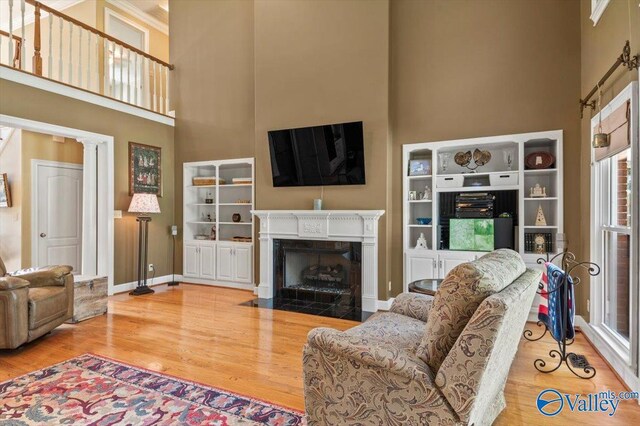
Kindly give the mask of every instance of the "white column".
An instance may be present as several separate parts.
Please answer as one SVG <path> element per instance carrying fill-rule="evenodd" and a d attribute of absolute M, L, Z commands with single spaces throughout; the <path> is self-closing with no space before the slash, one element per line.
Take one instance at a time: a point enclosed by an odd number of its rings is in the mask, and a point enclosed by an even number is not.
<path fill-rule="evenodd" d="M 260 235 L 259 239 L 260 243 L 260 259 L 258 267 L 260 271 L 259 276 L 258 297 L 264 299 L 271 299 L 274 297 L 273 280 L 273 240 L 269 235 L 269 219 L 268 215 L 260 217 Z"/>
<path fill-rule="evenodd" d="M 99 141 L 84 139 L 78 139 L 78 142 L 82 143 L 84 147 L 83 166 L 83 215 L 82 220 L 83 224 L 82 229 L 82 275 L 97 275 L 97 255 L 98 223 L 97 198 L 98 194 L 97 187 L 97 153 Z"/>

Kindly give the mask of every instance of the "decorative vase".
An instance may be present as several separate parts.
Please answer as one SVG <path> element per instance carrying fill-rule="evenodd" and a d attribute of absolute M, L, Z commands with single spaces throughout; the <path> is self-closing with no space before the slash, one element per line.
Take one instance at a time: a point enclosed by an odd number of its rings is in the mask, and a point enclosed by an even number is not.
<path fill-rule="evenodd" d="M 241 221 L 241 215 L 238 213 L 234 213 L 232 217 L 233 222 L 235 222 L 237 223 Z"/>

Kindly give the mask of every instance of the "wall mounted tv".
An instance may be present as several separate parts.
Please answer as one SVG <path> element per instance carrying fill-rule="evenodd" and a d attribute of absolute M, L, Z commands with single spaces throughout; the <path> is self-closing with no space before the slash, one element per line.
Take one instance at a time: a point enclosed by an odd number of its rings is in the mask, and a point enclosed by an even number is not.
<path fill-rule="evenodd" d="M 268 133 L 273 182 L 274 187 L 299 186 L 345 185 L 358 185 L 365 184 L 365 172 L 363 138 L 363 122 L 351 122 L 346 123 L 270 131 Z"/>

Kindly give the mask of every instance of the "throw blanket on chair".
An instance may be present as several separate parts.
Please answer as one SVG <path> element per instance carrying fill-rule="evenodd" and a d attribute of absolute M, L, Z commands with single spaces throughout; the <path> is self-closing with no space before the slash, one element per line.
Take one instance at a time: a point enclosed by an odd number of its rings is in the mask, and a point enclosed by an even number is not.
<path fill-rule="evenodd" d="M 564 293 L 568 291 L 567 304 L 566 309 L 568 309 L 567 322 L 565 327 L 567 340 L 574 338 L 574 317 L 575 313 L 574 304 L 574 289 L 571 277 L 568 278 L 566 287 L 559 288 L 563 283 L 565 272 L 552 263 L 546 262 L 542 280 L 543 287 L 541 291 L 542 300 L 538 309 L 538 318 L 547 328 L 556 341 L 562 340 L 562 321 L 565 310 L 564 303 Z"/>

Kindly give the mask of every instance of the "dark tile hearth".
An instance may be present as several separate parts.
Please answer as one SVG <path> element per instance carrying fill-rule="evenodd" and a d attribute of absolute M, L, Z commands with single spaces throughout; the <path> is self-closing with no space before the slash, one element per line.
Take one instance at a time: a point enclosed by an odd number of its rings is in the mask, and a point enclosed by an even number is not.
<path fill-rule="evenodd" d="M 306 301 L 282 298 L 276 299 L 257 299 L 242 304 L 241 305 L 286 311 L 337 318 L 359 321 L 364 321 L 374 313 L 363 311 L 361 309 L 345 306 L 338 306 L 334 304 L 314 301 Z"/>

